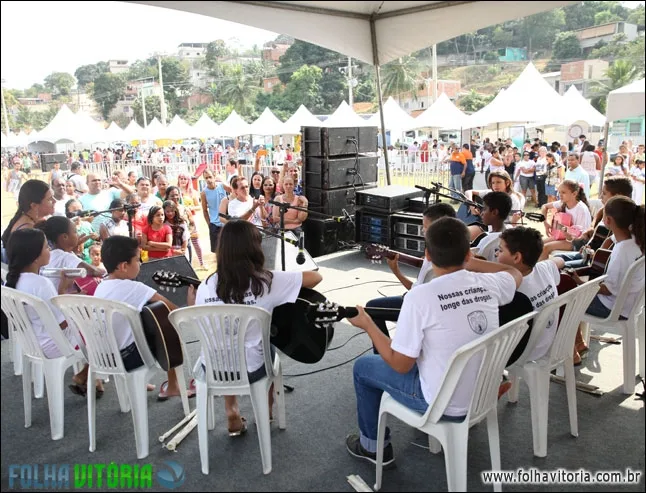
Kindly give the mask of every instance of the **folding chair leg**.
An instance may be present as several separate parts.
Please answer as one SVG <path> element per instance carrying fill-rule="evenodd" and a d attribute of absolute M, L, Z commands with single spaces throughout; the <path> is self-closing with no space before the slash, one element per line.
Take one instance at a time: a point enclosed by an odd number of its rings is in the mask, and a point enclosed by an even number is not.
<path fill-rule="evenodd" d="M 487 414 L 487 426 L 489 443 L 491 460 L 491 469 L 494 473 L 501 470 L 499 427 L 496 408 L 495 407 Z M 494 485 L 494 491 L 500 492 L 502 489 L 501 483 L 497 482 Z"/>
<path fill-rule="evenodd" d="M 45 383 L 44 368 L 43 370 L 44 363 L 40 361 L 32 361 L 32 376 L 34 388 L 34 396 L 38 399 L 44 398 L 44 389 Z"/>
<path fill-rule="evenodd" d="M 52 440 L 58 440 L 64 437 L 64 387 L 65 369 L 61 361 L 45 361 L 41 366 L 47 386 L 47 394 Z"/>
<path fill-rule="evenodd" d="M 261 382 L 250 385 L 252 405 L 257 426 L 263 470 L 263 474 L 269 474 L 272 469 L 271 440 L 268 402 L 267 404 L 268 387 Z"/>
<path fill-rule="evenodd" d="M 387 413 L 379 413 L 377 437 L 376 478 L 374 488 L 375 492 L 381 490 L 383 469 L 383 452 L 385 440 L 385 435 L 387 424 Z"/>
<path fill-rule="evenodd" d="M 95 385 L 89 385 L 87 389 L 87 398 L 88 420 L 89 448 L 90 453 L 96 451 L 96 401 L 95 396 L 96 392 Z M 89 382 L 93 382 L 95 378 L 95 374 L 92 370 L 92 366 L 89 366 L 87 380 Z"/>
<path fill-rule="evenodd" d="M 445 463 L 448 487 L 448 491 L 466 491 L 467 483 L 467 459 L 468 437 L 468 423 L 462 423 L 463 426 L 456 427 L 448 430 L 447 437 L 447 445 L 445 448 Z"/>
<path fill-rule="evenodd" d="M 530 391 L 530 400 L 531 416 L 533 439 L 534 455 L 538 457 L 545 457 L 547 454 L 547 435 L 549 400 L 549 391 L 550 379 L 549 374 L 543 374 L 537 371 L 532 371 L 527 374 L 527 381 Z M 572 360 L 564 362 L 565 365 L 573 365 Z"/>
<path fill-rule="evenodd" d="M 16 339 L 14 335 L 11 342 L 12 346 L 12 357 L 14 369 L 14 375 L 19 376 L 23 374 L 23 364 L 22 349 L 20 343 Z"/>
<path fill-rule="evenodd" d="M 208 395 L 208 389 L 206 383 L 196 380 L 196 388 L 197 392 L 196 399 L 196 405 L 198 421 L 198 440 L 201 466 L 202 474 L 209 475 L 208 430 L 208 415 L 210 411 L 209 407 L 212 407 L 211 399 Z"/>
<path fill-rule="evenodd" d="M 23 390 L 24 413 L 25 423 L 25 428 L 29 428 L 31 426 L 32 418 L 32 394 L 31 390 L 32 376 L 32 372 L 31 361 L 21 353 L 20 357 L 21 363 Z"/>
<path fill-rule="evenodd" d="M 628 328 L 628 324 L 626 322 L 625 331 L 625 336 L 622 341 L 623 351 L 623 371 L 624 377 L 623 394 L 633 394 L 635 389 L 635 378 L 636 370 L 635 357 L 636 347 L 635 349 L 636 336 L 635 331 Z"/>
<path fill-rule="evenodd" d="M 576 386 L 576 379 L 573 365 L 566 363 L 564 365 L 566 390 L 567 394 L 571 434 L 571 436 L 578 437 L 578 422 L 577 409 Z"/>
<path fill-rule="evenodd" d="M 126 376 L 126 380 L 131 401 L 131 410 L 133 421 L 136 446 L 138 459 L 143 459 L 147 457 L 149 453 L 149 434 L 147 404 L 147 392 L 146 388 L 147 372 L 141 371 Z"/>

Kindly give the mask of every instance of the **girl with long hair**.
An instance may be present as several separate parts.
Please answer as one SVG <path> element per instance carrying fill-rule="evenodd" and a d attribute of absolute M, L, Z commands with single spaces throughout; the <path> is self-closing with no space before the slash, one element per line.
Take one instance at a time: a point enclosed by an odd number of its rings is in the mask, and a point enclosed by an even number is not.
<path fill-rule="evenodd" d="M 10 235 L 15 231 L 25 228 L 33 228 L 38 222 L 54 213 L 55 200 L 52 192 L 50 188 L 44 181 L 38 180 L 28 180 L 23 184 L 18 196 L 18 207 L 14 215 L 10 221 L 1 238 L 3 245 L 7 245 Z"/>
<path fill-rule="evenodd" d="M 548 203 L 553 202 L 557 200 L 557 190 L 564 177 L 565 166 L 559 162 L 557 162 L 555 155 L 551 153 L 546 154 L 547 168 L 545 188 Z"/>
<path fill-rule="evenodd" d="M 203 262 L 202 250 L 199 241 L 199 235 L 194 216 L 196 203 L 199 210 L 200 206 L 199 194 L 193 192 L 184 194 L 181 189 L 182 184 L 188 182 L 188 189 L 193 190 L 188 175 L 181 173 L 178 179 L 180 186 L 177 187 L 173 186 L 167 188 L 165 200 L 171 200 L 177 205 L 180 215 L 184 221 L 188 229 L 190 241 L 188 245 L 189 262 L 192 262 L 192 246 L 195 250 L 200 265 L 198 269 L 202 270 L 206 269 Z"/>
<path fill-rule="evenodd" d="M 552 237 L 552 224 L 548 219 L 547 214 L 549 210 L 554 209 L 558 212 L 569 213 L 572 217 L 572 226 L 578 227 L 581 232 L 586 231 L 590 226 L 592 222 L 592 218 L 586 196 L 582 187 L 574 181 L 570 180 L 565 180 L 560 185 L 559 189 L 560 200 L 543 205 L 541 212 L 546 217 L 545 224 L 546 234 Z M 572 251 L 573 247 L 572 242 L 574 238 L 567 229 L 566 232 L 566 240 L 558 240 L 551 238 L 545 240 L 542 254 L 539 261 L 546 260 L 552 251 L 561 250 Z"/>
<path fill-rule="evenodd" d="M 249 195 L 255 199 L 257 199 L 261 196 L 263 191 L 262 188 L 263 176 L 260 172 L 256 171 L 251 176 L 250 184 Z"/>
<path fill-rule="evenodd" d="M 147 223 L 142 232 L 141 249 L 148 251 L 148 258 L 158 259 L 172 256 L 173 234 L 172 230 L 169 225 L 164 223 L 165 220 L 164 209 L 158 206 L 152 206 L 148 212 Z"/>
<path fill-rule="evenodd" d="M 195 299 L 195 305 L 211 304 L 215 305 L 230 304 L 241 304 L 263 308 L 270 312 L 277 306 L 295 301 L 302 287 L 313 288 L 323 279 L 318 272 L 293 272 L 271 271 L 264 268 L 265 259 L 262 247 L 262 238 L 258 229 L 247 221 L 228 221 L 222 228 L 216 253 L 217 263 L 217 272 L 207 278 L 198 288 Z M 247 370 L 250 384 L 266 376 L 262 342 L 262 328 L 253 322 L 247 329 L 245 342 Z M 246 421 L 240 414 L 236 396 L 225 396 L 225 407 L 228 420 L 229 436 L 238 436 L 246 431 Z M 270 418 L 273 401 L 273 385 L 269 392 L 269 400 Z"/>
<path fill-rule="evenodd" d="M 188 229 L 184 221 L 180 215 L 177 205 L 172 200 L 166 200 L 163 205 L 166 225 L 170 226 L 172 233 L 172 255 L 185 255 L 188 242 Z"/>
<path fill-rule="evenodd" d="M 51 302 L 51 298 L 61 294 L 65 294 L 73 284 L 73 279 L 61 275 L 56 288 L 51 279 L 39 275 L 40 269 L 50 264 L 50 251 L 47 239 L 43 231 L 26 227 L 12 234 L 7 245 L 8 262 L 8 270 L 6 286 L 37 297 L 45 302 L 50 308 L 64 335 L 74 347 L 78 346 L 78 341 L 61 312 Z M 55 358 L 63 356 L 60 349 L 44 327 L 41 321 L 32 308 L 26 307 L 26 313 L 31 322 L 31 326 L 44 354 L 48 358 Z M 87 379 L 88 364 L 82 371 L 73 377 L 73 384 L 69 388 L 78 394 L 83 394 Z M 97 379 L 97 398 L 103 394 L 103 389 L 101 381 Z"/>

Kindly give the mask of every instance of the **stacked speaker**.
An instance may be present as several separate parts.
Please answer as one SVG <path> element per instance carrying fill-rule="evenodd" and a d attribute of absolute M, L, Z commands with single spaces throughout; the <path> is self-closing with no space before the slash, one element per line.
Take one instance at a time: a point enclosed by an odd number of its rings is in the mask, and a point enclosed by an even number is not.
<path fill-rule="evenodd" d="M 311 211 L 338 217 L 354 217 L 356 209 L 356 192 L 370 188 L 376 187 L 378 174 L 377 163 L 377 127 L 351 127 L 345 128 L 301 127 L 303 168 L 302 172 L 304 191 Z M 343 242 L 353 242 L 355 238 L 355 228 L 353 222 L 325 219 L 312 214 L 304 224 L 306 248 L 313 257 L 335 252 Z"/>

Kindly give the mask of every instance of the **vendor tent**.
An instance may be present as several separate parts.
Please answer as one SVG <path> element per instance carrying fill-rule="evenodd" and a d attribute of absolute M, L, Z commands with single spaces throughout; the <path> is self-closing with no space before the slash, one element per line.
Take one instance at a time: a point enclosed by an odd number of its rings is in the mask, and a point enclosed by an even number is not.
<path fill-rule="evenodd" d="M 574 85 L 571 85 L 564 95 L 562 100 L 564 104 L 565 114 L 569 117 L 568 126 L 577 122 L 584 122 L 592 126 L 601 126 L 605 125 L 606 117 L 591 105 L 583 96 Z"/>
<path fill-rule="evenodd" d="M 196 123 L 193 126 L 193 133 L 195 137 L 202 138 L 213 138 L 219 136 L 219 127 L 214 121 L 210 119 L 206 113 L 203 113 Z"/>
<path fill-rule="evenodd" d="M 320 125 L 323 127 L 362 127 L 371 126 L 369 121 L 357 115 L 347 102 L 343 101 L 331 116 Z"/>
<path fill-rule="evenodd" d="M 295 135 L 300 134 L 301 127 L 308 126 L 318 127 L 322 126 L 322 122 L 311 113 L 303 104 L 298 109 L 283 125 L 283 135 Z"/>
<path fill-rule="evenodd" d="M 386 129 L 392 131 L 403 131 L 415 128 L 415 119 L 402 109 L 396 101 L 390 96 L 383 106 L 383 109 Z M 379 127 L 381 115 L 379 111 L 368 119 L 368 123 L 372 126 Z"/>
<path fill-rule="evenodd" d="M 623 119 L 642 117 L 645 115 L 645 79 L 640 79 L 623 87 L 612 91 L 608 94 L 607 103 L 607 120 L 610 122 Z"/>
<path fill-rule="evenodd" d="M 460 129 L 467 126 L 466 120 L 468 116 L 457 108 L 444 92 L 442 93 L 432 105 L 415 119 L 413 128 L 432 128 L 455 129 Z"/>
<path fill-rule="evenodd" d="M 225 119 L 219 127 L 219 133 L 221 137 L 236 137 L 244 135 L 251 135 L 250 128 L 251 126 L 240 117 L 234 109 L 229 116 Z"/>
<path fill-rule="evenodd" d="M 86 134 L 86 129 L 79 128 L 79 123 L 74 113 L 69 109 L 67 105 L 62 105 L 58 112 L 50 122 L 39 134 L 39 141 L 44 141 L 52 143 L 61 143 L 88 142 Z"/>
<path fill-rule="evenodd" d="M 145 140 L 145 131 L 133 118 L 130 122 L 126 128 L 123 132 L 123 139 L 127 141 Z"/>
<path fill-rule="evenodd" d="M 284 125 L 282 121 L 276 117 L 267 106 L 258 119 L 255 120 L 250 126 L 250 133 L 253 135 L 270 136 L 277 135 L 281 135 L 283 132 Z"/>
<path fill-rule="evenodd" d="M 105 131 L 104 136 L 104 140 L 109 143 L 125 140 L 125 132 L 119 127 L 117 123 L 113 121 Z"/>
<path fill-rule="evenodd" d="M 175 115 L 166 130 L 170 138 L 177 140 L 186 139 L 194 136 L 194 128 L 185 122 L 179 115 Z"/>

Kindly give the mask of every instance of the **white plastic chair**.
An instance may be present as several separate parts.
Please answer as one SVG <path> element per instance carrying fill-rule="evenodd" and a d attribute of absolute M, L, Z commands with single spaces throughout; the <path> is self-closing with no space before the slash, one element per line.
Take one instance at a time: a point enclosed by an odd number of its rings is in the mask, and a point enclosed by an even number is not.
<path fill-rule="evenodd" d="M 31 397 L 32 365 L 36 365 L 40 372 L 40 376 L 35 372 L 35 388 L 38 381 L 42 381 L 43 373 L 47 388 L 47 394 L 52 440 L 62 439 L 64 435 L 64 386 L 65 373 L 68 368 L 76 363 L 82 363 L 86 360 L 81 352 L 75 350 L 63 333 L 50 308 L 44 301 L 36 297 L 2 285 L 1 305 L 8 318 L 10 331 L 21 349 L 24 409 L 26 429 L 31 426 Z M 31 307 L 36 313 L 49 335 L 56 344 L 62 355 L 56 358 L 49 358 L 45 356 L 33 330 L 31 321 L 25 310 L 26 306 Z"/>
<path fill-rule="evenodd" d="M 525 380 L 529 386 L 534 456 L 545 457 L 547 453 L 548 419 L 550 375 L 551 371 L 562 366 L 564 370 L 569 413 L 571 435 L 578 437 L 578 426 L 576 392 L 576 381 L 573 363 L 573 352 L 575 337 L 582 317 L 606 276 L 601 276 L 559 296 L 540 308 L 539 313 L 535 318 L 529 340 L 522 355 L 507 369 L 513 383 L 508 395 L 509 402 L 517 402 L 521 378 Z M 565 308 L 552 342 L 545 355 L 533 361 L 530 357 L 537 343 L 541 339 L 549 321 L 556 314 L 563 305 Z"/>
<path fill-rule="evenodd" d="M 14 375 L 18 376 L 22 375 L 22 350 L 19 342 L 14 338 L 13 331 L 9 329 L 8 334 L 11 346 L 11 360 L 13 361 L 14 371 Z M 8 271 L 8 265 L 4 263 L 0 263 L 0 269 L 1 279 L 3 284 L 6 283 L 6 278 Z"/>
<path fill-rule="evenodd" d="M 125 303 L 81 295 L 60 295 L 51 300 L 62 311 L 68 321 L 71 320 L 79 329 L 85 341 L 89 365 L 87 393 L 90 452 L 96 451 L 96 387 L 92 383 L 98 374 L 114 376 L 120 405 L 122 412 L 132 412 L 138 460 L 147 457 L 149 452 L 149 434 L 147 404 L 147 390 L 146 385 L 150 374 L 159 368 L 148 346 L 141 323 L 140 314 L 135 308 Z M 116 312 L 126 318 L 132 329 L 136 345 L 144 365 L 129 372 L 125 370 L 113 329 L 113 316 Z M 185 414 L 188 414 L 188 402 L 182 365 L 176 369 Z"/>
<path fill-rule="evenodd" d="M 527 322 L 537 314 L 533 311 L 467 344 L 455 351 L 448 365 L 436 397 L 424 414 L 410 409 L 393 399 L 387 392 L 383 393 L 379 411 L 376 476 L 375 490 L 380 490 L 382 479 L 383 451 L 387 417 L 388 413 L 429 435 L 429 450 L 433 453 L 439 453 L 444 447 L 446 472 L 449 491 L 466 491 L 468 431 L 470 427 L 486 419 L 489 439 L 492 471 L 501 471 L 501 466 L 497 411 L 497 398 L 505 363 L 527 330 Z M 467 364 L 473 357 L 480 357 L 481 361 L 475 381 L 474 390 L 468 412 L 464 421 L 460 423 L 441 420 L 445 410 L 451 399 Z M 501 491 L 501 485 L 498 483 L 493 485 L 496 491 Z"/>
<path fill-rule="evenodd" d="M 589 343 L 590 326 L 601 326 L 605 330 L 622 335 L 623 359 L 623 371 L 624 379 L 623 394 L 633 394 L 635 386 L 635 350 L 636 338 L 639 338 L 639 374 L 644 379 L 645 353 L 645 324 L 644 315 L 645 291 L 643 282 L 627 320 L 619 320 L 624 308 L 632 281 L 641 271 L 643 275 L 646 257 L 642 256 L 631 265 L 624 276 L 615 304 L 608 317 L 604 319 L 587 314 L 582 315 L 582 321 L 589 325 L 584 331 L 584 339 Z"/>
<path fill-rule="evenodd" d="M 205 369 L 205 379 L 196 378 L 198 429 L 200 456 L 203 475 L 209 473 L 208 437 L 207 430 L 214 428 L 213 396 L 249 395 L 251 400 L 258 432 L 263 470 L 263 474 L 270 474 L 272 467 L 271 442 L 268 397 L 268 392 L 273 382 L 276 397 L 279 429 L 286 429 L 285 402 L 280 358 L 277 353 L 272 363 L 270 352 L 269 334 L 271 319 L 271 314 L 262 308 L 239 305 L 229 305 L 217 306 L 208 305 L 182 308 L 172 312 L 169 317 L 174 326 L 182 333 L 189 331 L 200 339 Z M 262 340 L 267 376 L 252 384 L 248 380 L 244 340 L 251 321 L 256 321 L 262 329 Z"/>

